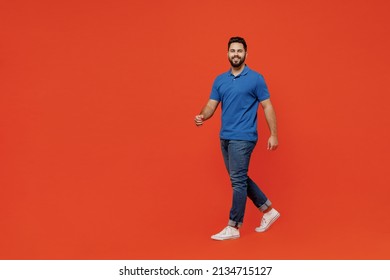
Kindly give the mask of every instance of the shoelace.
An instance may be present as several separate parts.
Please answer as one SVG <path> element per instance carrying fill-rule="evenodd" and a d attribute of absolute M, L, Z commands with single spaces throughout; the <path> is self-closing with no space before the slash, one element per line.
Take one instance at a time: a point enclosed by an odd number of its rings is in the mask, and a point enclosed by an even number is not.
<path fill-rule="evenodd" d="M 221 234 L 226 234 L 229 229 L 229 227 L 225 227 L 220 233 Z"/>
<path fill-rule="evenodd" d="M 229 231 L 230 232 L 232 232 L 234 228 L 233 228 L 229 226 L 225 228 L 222 232 L 224 234 Z"/>

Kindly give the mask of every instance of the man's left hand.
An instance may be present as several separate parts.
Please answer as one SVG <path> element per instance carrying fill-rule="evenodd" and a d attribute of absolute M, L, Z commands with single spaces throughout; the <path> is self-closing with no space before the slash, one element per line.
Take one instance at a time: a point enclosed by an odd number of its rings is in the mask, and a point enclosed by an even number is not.
<path fill-rule="evenodd" d="M 271 150 L 276 150 L 278 146 L 278 140 L 277 136 L 271 135 L 268 140 L 268 142 L 267 149 L 273 151 Z"/>

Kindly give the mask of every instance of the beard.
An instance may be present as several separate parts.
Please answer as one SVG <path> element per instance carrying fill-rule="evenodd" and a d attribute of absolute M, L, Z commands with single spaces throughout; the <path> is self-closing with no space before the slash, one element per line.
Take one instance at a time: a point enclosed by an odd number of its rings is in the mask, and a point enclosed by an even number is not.
<path fill-rule="evenodd" d="M 235 56 L 231 58 L 229 56 L 229 61 L 232 67 L 237 68 L 241 66 L 245 61 L 245 56 L 241 57 L 241 58 L 237 56 Z M 236 58 L 238 58 L 237 62 L 236 60 L 235 62 Z"/>

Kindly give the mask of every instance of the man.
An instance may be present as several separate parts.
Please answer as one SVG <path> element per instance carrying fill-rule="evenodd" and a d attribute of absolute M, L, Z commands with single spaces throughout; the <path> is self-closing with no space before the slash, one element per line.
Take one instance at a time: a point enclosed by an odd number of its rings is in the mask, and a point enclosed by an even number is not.
<path fill-rule="evenodd" d="M 216 240 L 226 240 L 240 237 L 239 229 L 242 225 L 243 221 L 247 197 L 249 197 L 257 208 L 264 213 L 259 227 L 254 230 L 263 233 L 279 218 L 280 214 L 271 205 L 270 201 L 251 178 L 247 175 L 251 155 L 258 139 L 257 128 L 257 111 L 260 103 L 263 109 L 270 132 L 270 136 L 268 140 L 267 149 L 272 151 L 278 147 L 278 142 L 276 117 L 264 79 L 260 74 L 252 70 L 244 63 L 247 56 L 247 45 L 244 39 L 240 37 L 231 37 L 228 43 L 228 58 L 232 68 L 227 72 L 220 75 L 215 79 L 209 99 L 199 115 L 195 115 L 195 125 L 200 126 L 208 119 L 212 117 L 217 107 L 221 102 L 222 118 L 220 137 L 221 147 L 224 160 L 231 182 L 233 190 L 233 199 L 229 217 L 228 225 L 220 232 L 210 237 Z"/>

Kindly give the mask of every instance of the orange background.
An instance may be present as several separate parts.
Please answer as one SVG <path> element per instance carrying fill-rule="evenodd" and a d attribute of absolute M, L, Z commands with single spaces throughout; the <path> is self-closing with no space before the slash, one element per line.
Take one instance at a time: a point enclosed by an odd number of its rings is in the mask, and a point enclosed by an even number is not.
<path fill-rule="evenodd" d="M 390 220 L 389 127 L 390 3 L 384 0 L 270 1 L 174 1 L 81 1 L 17 0 L 0 2 L 0 157 L 0 259 L 390 259 Z M 225 227 L 230 206 L 231 190 L 219 147 L 219 113 L 203 127 L 196 128 L 192 120 L 207 100 L 215 76 L 229 68 L 226 55 L 228 37 L 237 35 L 245 37 L 248 43 L 248 65 L 265 76 L 278 117 L 280 146 L 277 152 L 266 152 L 267 127 L 262 113 L 259 125 L 260 137 L 251 165 L 250 174 L 260 184 L 282 216 L 270 231 L 259 235 L 253 231 L 261 219 L 257 211 L 249 203 L 240 239 L 226 242 L 211 241 L 210 236 Z"/>

